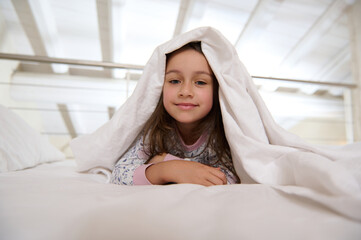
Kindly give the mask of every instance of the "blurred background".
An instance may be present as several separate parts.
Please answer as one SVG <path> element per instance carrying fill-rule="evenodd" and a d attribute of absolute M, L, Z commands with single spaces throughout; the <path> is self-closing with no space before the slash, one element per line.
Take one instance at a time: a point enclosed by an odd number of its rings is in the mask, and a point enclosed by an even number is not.
<path fill-rule="evenodd" d="M 131 94 L 142 72 L 143 67 L 157 46 L 182 33 L 201 26 L 211 26 L 217 28 L 235 47 L 241 60 L 252 76 L 263 98 L 276 121 L 284 128 L 300 136 L 310 143 L 329 145 L 341 145 L 361 139 L 360 107 L 361 57 L 361 0 L 158 0 L 0 0 L 0 103 L 18 114 L 62 151 L 70 158 L 72 154 L 68 145 L 72 138 L 92 132 L 106 122 Z"/>

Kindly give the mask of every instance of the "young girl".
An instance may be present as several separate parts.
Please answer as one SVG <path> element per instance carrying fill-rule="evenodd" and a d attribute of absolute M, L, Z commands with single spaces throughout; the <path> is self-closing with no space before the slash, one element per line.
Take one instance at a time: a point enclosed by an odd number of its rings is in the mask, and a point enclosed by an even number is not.
<path fill-rule="evenodd" d="M 218 83 L 202 51 L 200 42 L 191 42 L 166 56 L 166 69 L 162 95 L 154 112 L 145 125 L 142 132 L 127 152 L 118 160 L 112 173 L 111 182 L 117 184 L 132 185 L 180 183 L 187 183 L 200 184 L 205 186 L 220 185 L 230 183 L 239 183 L 239 179 L 236 173 L 232 162 L 230 150 L 224 131 L 218 96 Z"/>

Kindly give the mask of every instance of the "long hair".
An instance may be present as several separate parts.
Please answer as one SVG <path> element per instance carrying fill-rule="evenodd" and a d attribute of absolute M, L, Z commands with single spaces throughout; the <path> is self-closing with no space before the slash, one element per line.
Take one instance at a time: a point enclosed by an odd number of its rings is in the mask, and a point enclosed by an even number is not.
<path fill-rule="evenodd" d="M 205 131 L 209 132 L 208 140 L 205 149 L 211 148 L 215 153 L 218 159 L 214 162 L 209 163 L 207 165 L 220 164 L 232 172 L 237 177 L 238 177 L 234 168 L 229 145 L 225 135 L 218 94 L 219 85 L 217 80 L 213 74 L 213 105 L 209 113 L 203 118 L 195 135 L 200 136 Z M 163 104 L 163 92 L 153 113 L 144 126 L 143 133 L 144 134 L 143 143 L 147 147 L 146 152 L 149 158 L 147 162 L 155 156 L 164 153 L 168 153 L 173 149 L 177 149 L 179 144 L 173 140 L 172 135 L 176 133 L 176 126 L 175 121 L 167 112 Z M 195 50 L 203 55 L 200 42 L 191 42 L 178 49 L 168 54 L 167 55 L 167 63 L 172 54 L 182 50 L 189 49 Z"/>

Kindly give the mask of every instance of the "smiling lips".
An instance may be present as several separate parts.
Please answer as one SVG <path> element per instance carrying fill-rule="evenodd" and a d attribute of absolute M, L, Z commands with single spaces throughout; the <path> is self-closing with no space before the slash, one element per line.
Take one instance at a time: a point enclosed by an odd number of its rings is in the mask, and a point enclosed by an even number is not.
<path fill-rule="evenodd" d="M 198 105 L 190 103 L 179 103 L 174 105 L 176 105 L 176 106 L 183 110 L 190 110 L 196 107 L 197 105 L 198 107 Z"/>

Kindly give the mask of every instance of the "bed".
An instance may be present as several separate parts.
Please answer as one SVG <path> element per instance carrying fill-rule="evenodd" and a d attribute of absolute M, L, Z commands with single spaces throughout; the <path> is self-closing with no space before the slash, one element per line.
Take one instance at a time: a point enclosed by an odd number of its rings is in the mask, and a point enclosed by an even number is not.
<path fill-rule="evenodd" d="M 359 220 L 342 215 L 319 203 L 297 195 L 288 194 L 286 190 L 295 187 L 285 186 L 277 188 L 264 184 L 242 184 L 207 187 L 191 184 L 156 186 L 121 186 L 108 183 L 109 177 L 105 172 L 96 170 L 92 173 L 81 173 L 77 171 L 75 159 L 65 159 L 59 151 L 32 129 L 19 117 L 4 107 L 0 107 L 0 140 L 1 163 L 0 184 L 0 239 L 12 240 L 19 239 L 37 240 L 48 239 L 175 239 L 331 239 L 361 239 L 361 224 Z"/>
<path fill-rule="evenodd" d="M 0 239 L 147 239 L 361 239 L 361 223 L 344 217 L 316 203 L 303 199 L 286 195 L 268 186 L 260 184 L 253 184 L 206 187 L 191 184 L 160 186 L 120 186 L 106 183 L 107 178 L 101 174 L 82 174 L 75 170 L 76 165 L 74 159 L 45 164 L 30 169 L 0 174 L 1 209 L 0 214 L 1 224 Z"/>

